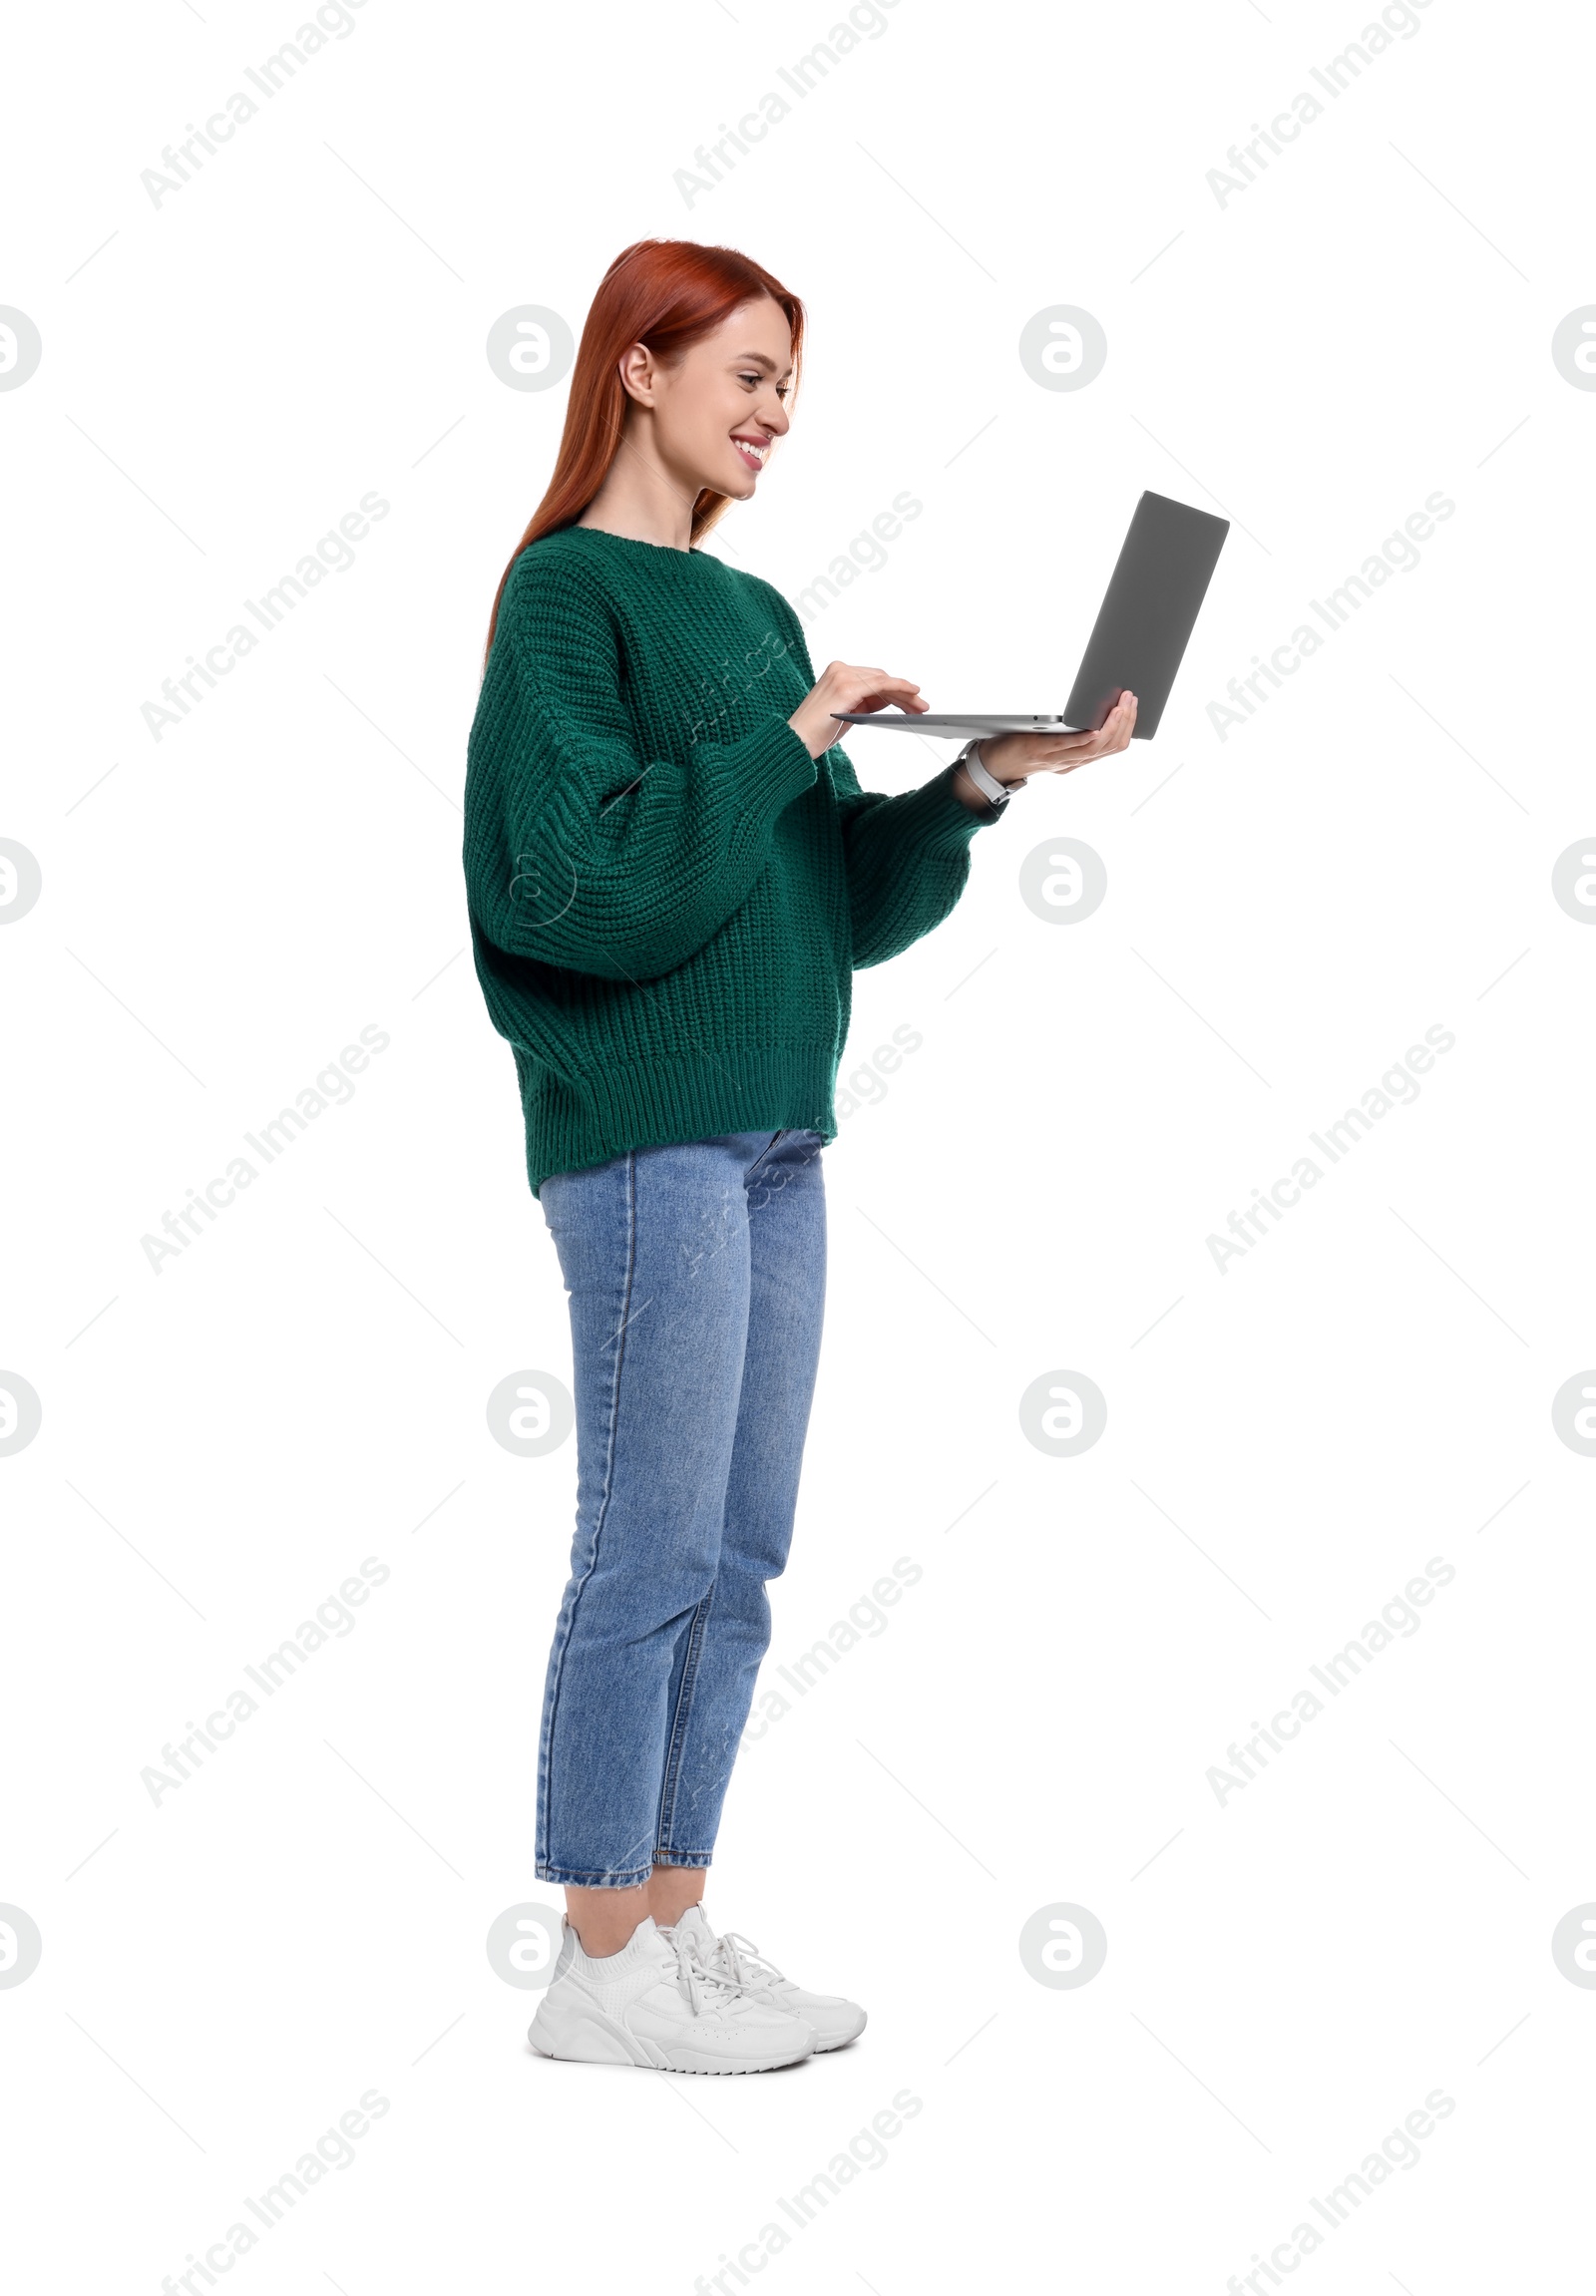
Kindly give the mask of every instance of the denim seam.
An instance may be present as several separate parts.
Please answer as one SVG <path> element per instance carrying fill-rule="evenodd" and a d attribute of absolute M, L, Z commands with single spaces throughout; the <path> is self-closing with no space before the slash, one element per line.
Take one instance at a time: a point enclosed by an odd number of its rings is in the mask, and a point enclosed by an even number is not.
<path fill-rule="evenodd" d="M 563 1680 L 565 1656 L 574 1633 L 581 1597 L 596 1566 L 613 1484 L 619 1394 L 629 1317 L 627 1313 L 634 1278 L 636 1250 L 635 1151 L 626 1151 L 627 1257 L 621 1307 L 620 1344 L 613 1370 L 602 1485 L 588 1565 L 575 1594 L 560 1645 L 552 1697 L 549 1701 L 541 1750 L 543 1823 L 536 1857 L 540 1867 L 550 1864 L 548 1833 L 553 1813 L 552 1749 Z"/>
<path fill-rule="evenodd" d="M 591 1873 L 568 1867 L 554 1865 L 540 1859 L 535 1866 L 535 1879 L 569 1887 L 611 1888 L 643 1887 L 651 1877 L 651 1866 L 622 1869 L 618 1872 Z"/>
<path fill-rule="evenodd" d="M 665 1843 L 673 1825 L 675 1787 L 679 1774 L 682 1744 L 690 1717 L 691 1699 L 703 1637 L 715 1592 L 713 1581 L 695 1609 L 668 1740 L 655 1833 L 656 1847 Z"/>

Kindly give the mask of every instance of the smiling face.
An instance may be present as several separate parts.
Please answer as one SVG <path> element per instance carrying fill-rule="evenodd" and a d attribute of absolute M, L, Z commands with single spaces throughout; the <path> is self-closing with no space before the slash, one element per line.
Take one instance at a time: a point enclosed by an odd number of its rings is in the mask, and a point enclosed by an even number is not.
<path fill-rule="evenodd" d="M 789 427 L 785 402 L 791 390 L 791 340 L 786 318 L 773 300 L 763 294 L 736 309 L 715 331 L 692 344 L 673 367 L 656 362 L 639 344 L 628 353 L 621 372 L 630 398 L 649 410 L 653 450 L 666 473 L 689 501 L 706 489 L 740 501 L 751 497 L 773 444 Z"/>

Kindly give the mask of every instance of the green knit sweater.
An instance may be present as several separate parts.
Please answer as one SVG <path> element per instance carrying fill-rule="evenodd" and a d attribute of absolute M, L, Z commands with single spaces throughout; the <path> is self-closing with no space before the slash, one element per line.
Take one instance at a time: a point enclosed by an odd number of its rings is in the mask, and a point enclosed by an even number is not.
<path fill-rule="evenodd" d="M 509 577 L 469 739 L 463 854 L 475 963 L 493 1023 L 514 1048 L 533 1194 L 549 1174 L 602 1162 L 625 1149 L 769 1127 L 837 1132 L 833 1092 L 851 1014 L 852 971 L 903 952 L 951 913 L 969 878 L 971 840 L 989 819 L 960 801 L 947 768 L 920 787 L 894 796 L 863 792 L 841 746 L 816 761 L 786 721 L 815 681 L 800 620 L 776 588 L 701 550 L 679 551 L 573 525 L 524 549 Z"/>

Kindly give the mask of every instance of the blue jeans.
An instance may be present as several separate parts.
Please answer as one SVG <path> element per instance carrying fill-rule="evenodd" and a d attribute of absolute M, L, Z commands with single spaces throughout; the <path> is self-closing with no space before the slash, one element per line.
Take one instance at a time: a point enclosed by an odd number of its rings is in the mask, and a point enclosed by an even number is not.
<path fill-rule="evenodd" d="M 818 1359 L 824 1306 L 826 1229 L 820 1134 L 803 1129 L 736 1133 L 627 1151 L 601 1164 L 545 1178 L 539 1196 L 570 1294 L 578 1442 L 578 1527 L 547 1674 L 539 1757 L 536 1875 L 540 1881 L 615 1889 L 645 1883 L 654 1864 L 707 1867 L 771 1622 L 766 1586 L 786 1565 Z"/>

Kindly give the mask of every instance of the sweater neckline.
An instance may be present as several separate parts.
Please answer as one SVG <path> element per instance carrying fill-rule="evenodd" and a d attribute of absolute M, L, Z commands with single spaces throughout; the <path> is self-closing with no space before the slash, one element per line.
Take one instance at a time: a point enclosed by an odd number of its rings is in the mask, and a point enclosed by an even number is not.
<path fill-rule="evenodd" d="M 711 556 L 693 545 L 682 551 L 674 546 L 652 544 L 637 538 L 626 537 L 601 528 L 586 526 L 574 521 L 566 532 L 598 537 L 606 543 L 619 545 L 626 549 L 647 551 L 656 558 L 667 557 L 678 560 L 701 560 Z"/>

